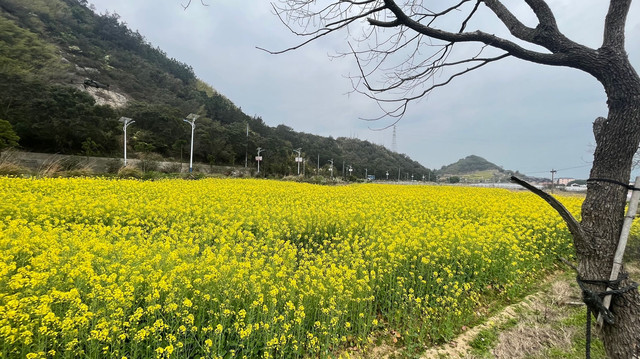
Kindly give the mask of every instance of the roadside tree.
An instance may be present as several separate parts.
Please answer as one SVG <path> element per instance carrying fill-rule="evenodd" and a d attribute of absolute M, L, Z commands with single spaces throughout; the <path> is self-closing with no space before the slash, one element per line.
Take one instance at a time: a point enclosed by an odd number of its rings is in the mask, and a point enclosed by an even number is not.
<path fill-rule="evenodd" d="M 14 147 L 18 147 L 19 136 L 16 134 L 11 125 L 8 121 L 0 119 L 0 151 L 1 151 L 7 148 Z"/>

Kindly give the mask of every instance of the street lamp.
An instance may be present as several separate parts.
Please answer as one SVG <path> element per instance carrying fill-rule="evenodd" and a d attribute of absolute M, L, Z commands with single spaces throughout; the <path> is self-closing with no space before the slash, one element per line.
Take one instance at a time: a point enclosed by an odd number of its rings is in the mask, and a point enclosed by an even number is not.
<path fill-rule="evenodd" d="M 191 140 L 190 157 L 189 172 L 191 173 L 193 169 L 193 158 L 194 138 L 195 122 L 197 118 L 201 117 L 200 116 L 192 113 L 190 113 L 183 121 L 190 124 L 191 126 Z"/>
<path fill-rule="evenodd" d="M 258 163 L 257 172 L 258 175 L 260 172 L 260 163 L 262 160 L 262 156 L 259 154 L 265 150 L 260 147 L 258 147 L 257 150 L 257 156 L 255 158 Z"/>
<path fill-rule="evenodd" d="M 124 139 L 124 165 L 126 168 L 127 162 L 127 127 L 133 123 L 136 122 L 130 118 L 124 117 L 122 117 L 118 120 L 123 123 Z"/>
<path fill-rule="evenodd" d="M 296 156 L 295 160 L 297 163 L 297 167 L 298 177 L 300 174 L 300 162 L 302 162 L 301 152 L 301 148 L 297 148 L 299 149 L 294 149 L 293 152 L 297 153 L 297 158 Z"/>

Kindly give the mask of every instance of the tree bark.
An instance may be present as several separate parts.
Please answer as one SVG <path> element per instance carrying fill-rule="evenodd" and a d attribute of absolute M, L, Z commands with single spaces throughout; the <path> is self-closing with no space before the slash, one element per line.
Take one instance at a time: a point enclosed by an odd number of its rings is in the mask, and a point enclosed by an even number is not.
<path fill-rule="evenodd" d="M 630 178 L 633 156 L 640 142 L 640 79 L 629 63 L 620 56 L 602 54 L 608 58 L 603 64 L 595 67 L 594 75 L 604 86 L 607 94 L 609 111 L 607 118 L 599 118 L 594 123 L 594 132 L 596 143 L 593 166 L 590 175 L 591 179 L 608 179 L 627 184 Z M 582 207 L 582 227 L 584 238 L 575 238 L 574 243 L 579 264 L 578 268 L 579 274 L 583 279 L 608 280 L 611 272 L 613 261 L 625 214 L 626 197 L 628 189 L 620 184 L 600 181 L 593 181 L 589 183 L 586 197 Z M 604 324 L 602 332 L 607 355 L 612 358 L 640 358 L 640 296 L 636 288 L 621 295 L 613 297 L 610 309 L 615 319 L 615 324 Z M 600 293 L 606 289 L 604 285 L 598 286 L 591 285 L 591 289 Z M 627 287 L 632 283 L 629 279 L 621 282 L 620 287 Z M 621 274 L 626 272 L 623 267 Z"/>

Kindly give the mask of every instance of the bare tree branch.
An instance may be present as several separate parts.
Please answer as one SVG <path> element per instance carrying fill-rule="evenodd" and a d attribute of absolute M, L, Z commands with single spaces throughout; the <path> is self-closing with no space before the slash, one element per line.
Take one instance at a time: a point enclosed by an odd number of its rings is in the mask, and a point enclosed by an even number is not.
<path fill-rule="evenodd" d="M 461 33 L 465 30 L 468 23 L 476 12 L 477 12 L 478 9 L 480 4 L 481 4 L 481 0 L 477 0 L 475 5 L 471 12 L 465 19 L 462 23 L 461 27 L 459 31 Z"/>
<path fill-rule="evenodd" d="M 293 33 L 299 36 L 306 36 L 310 38 L 303 42 L 291 47 L 281 50 L 274 51 L 259 47 L 256 48 L 271 54 L 280 54 L 298 49 L 316 40 L 346 27 L 359 19 L 367 17 L 384 9 L 382 7 L 369 10 L 355 16 L 352 16 L 328 23 L 321 28 L 311 32 L 297 32 L 282 18 L 280 9 L 278 9 L 273 3 L 272 5 L 277 15 L 281 22 Z M 356 5 L 373 3 L 373 1 L 354 2 L 348 1 L 340 1 Z M 327 11 L 328 7 L 320 11 L 321 13 Z"/>
<path fill-rule="evenodd" d="M 529 42 L 533 42 L 535 31 L 535 29 L 526 26 L 498 0 L 485 0 L 484 3 L 500 20 L 505 25 L 512 35 L 519 39 Z"/>
<path fill-rule="evenodd" d="M 545 201 L 560 214 L 574 238 L 574 241 L 581 241 L 586 237 L 580 224 L 566 208 L 559 201 L 549 194 L 514 176 L 511 176 L 511 181 L 527 189 L 540 197 Z"/>
<path fill-rule="evenodd" d="M 361 36 L 355 36 L 357 47 L 349 41 L 349 51 L 337 55 L 355 57 L 358 68 L 358 78 L 351 78 L 354 91 L 377 101 L 385 116 L 400 117 L 405 113 L 408 103 L 424 97 L 431 91 L 449 83 L 455 78 L 510 56 L 536 63 L 558 66 L 567 66 L 584 69 L 585 65 L 579 61 L 587 56 L 597 57 L 597 51 L 573 42 L 559 32 L 554 15 L 544 0 L 525 0 L 540 22 L 536 27 L 525 26 L 500 0 L 458 0 L 452 5 L 445 5 L 437 1 L 408 0 L 401 3 L 394 0 L 333 0 L 320 6 L 315 0 L 279 0 L 279 4 L 271 4 L 281 22 L 293 33 L 306 38 L 300 43 L 282 50 L 274 51 L 259 47 L 258 49 L 274 54 L 292 51 L 340 30 L 351 32 L 356 28 Z M 510 35 L 522 43 L 479 30 L 467 30 L 474 16 L 479 13 L 482 5 L 486 6 L 509 31 Z M 481 50 L 474 56 L 469 56 L 453 49 L 463 43 Z M 370 26 L 366 28 L 361 25 L 365 18 Z M 451 23 L 452 19 L 459 22 L 457 27 Z M 488 56 L 479 56 L 486 49 Z M 438 80 L 439 75 L 445 75 L 444 79 Z"/>
<path fill-rule="evenodd" d="M 541 25 L 552 28 L 556 31 L 558 31 L 557 23 L 554 15 L 552 11 L 544 0 L 524 0 L 534 12 L 536 15 Z"/>
<path fill-rule="evenodd" d="M 625 34 L 624 30 L 628 13 L 631 5 L 631 0 L 622 0 L 620 1 L 611 1 L 608 12 L 605 19 L 605 23 L 603 43 L 602 47 L 608 47 L 620 49 L 624 47 Z"/>
<path fill-rule="evenodd" d="M 181 5 L 185 11 L 191 4 L 192 0 L 188 0 L 188 1 L 186 5 L 182 5 L 181 3 Z M 204 3 L 204 0 L 201 0 L 201 4 L 204 6 L 209 6 L 208 4 Z"/>
<path fill-rule="evenodd" d="M 461 33 L 454 33 L 426 26 L 412 19 L 392 0 L 384 0 L 387 9 L 391 11 L 402 24 L 424 35 L 437 39 L 450 42 L 479 42 L 505 51 L 518 58 L 536 63 L 559 66 L 576 66 L 571 55 L 576 52 L 596 51 L 571 41 L 561 36 L 566 52 L 560 52 L 557 48 L 555 53 L 543 53 L 526 49 L 509 40 L 480 31 Z M 485 5 L 496 14 L 517 38 L 537 44 L 548 44 L 539 39 L 541 33 L 525 26 L 497 0 L 484 0 Z"/>

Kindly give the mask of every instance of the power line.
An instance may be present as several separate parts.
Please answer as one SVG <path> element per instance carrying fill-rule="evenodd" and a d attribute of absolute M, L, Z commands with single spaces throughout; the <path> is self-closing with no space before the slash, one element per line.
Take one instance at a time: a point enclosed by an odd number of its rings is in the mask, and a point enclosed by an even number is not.
<path fill-rule="evenodd" d="M 593 165 L 591 164 L 586 164 L 584 165 L 576 166 L 558 169 L 553 170 L 557 172 L 558 172 L 570 170 L 575 169 L 589 167 Z M 544 171 L 525 172 L 522 173 L 529 174 L 534 174 L 549 173 L 549 170 L 542 170 Z"/>

